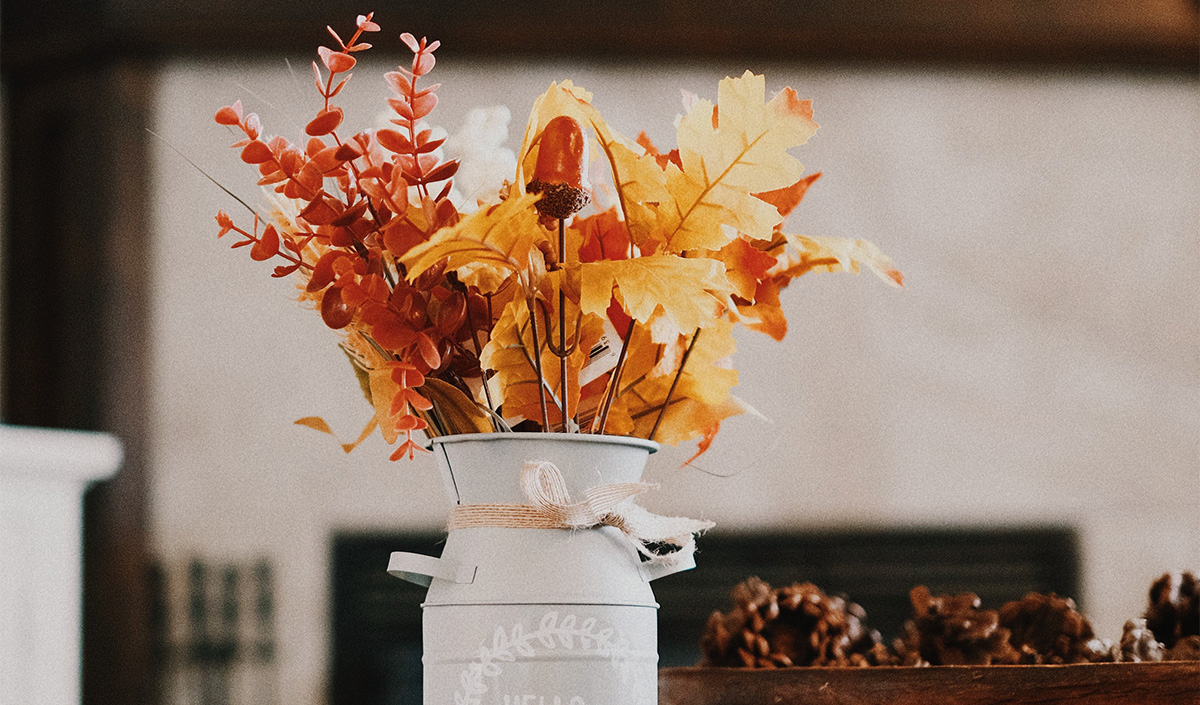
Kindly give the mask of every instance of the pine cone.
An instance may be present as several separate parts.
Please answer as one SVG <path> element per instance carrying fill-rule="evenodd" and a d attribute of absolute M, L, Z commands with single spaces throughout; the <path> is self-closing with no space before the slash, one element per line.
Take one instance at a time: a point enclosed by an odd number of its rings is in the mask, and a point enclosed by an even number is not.
<path fill-rule="evenodd" d="M 1018 660 L 1018 654 L 1009 643 L 1009 630 L 1000 626 L 998 613 L 994 610 L 980 610 L 980 600 L 975 594 L 943 595 L 934 597 L 924 585 L 911 590 L 910 597 L 916 616 L 905 624 L 905 634 L 895 645 L 902 664 L 910 666 L 1015 664 Z"/>
<path fill-rule="evenodd" d="M 701 641 L 706 665 L 758 668 L 773 668 L 793 666 L 867 666 L 890 662 L 890 657 L 877 632 L 864 626 L 865 611 L 858 605 L 837 597 L 829 597 L 810 582 L 776 589 L 757 578 L 750 578 L 733 589 L 734 608 L 727 614 L 713 612 Z"/>
<path fill-rule="evenodd" d="M 1149 593 L 1149 605 L 1145 614 L 1146 625 L 1166 648 L 1172 648 L 1180 638 L 1200 634 L 1200 586 L 1195 575 L 1189 571 L 1182 573 L 1165 573 L 1152 584 Z"/>
<path fill-rule="evenodd" d="M 1194 635 L 1189 635 L 1178 640 L 1164 655 L 1164 660 L 1169 661 L 1200 661 L 1200 636 Z"/>
<path fill-rule="evenodd" d="M 1083 655 L 1086 661 L 1092 663 L 1111 663 L 1120 661 L 1120 657 L 1121 653 L 1119 644 L 1115 644 L 1109 639 L 1092 638 L 1084 646 Z"/>
<path fill-rule="evenodd" d="M 1074 600 L 1059 598 L 1055 593 L 1045 594 L 1030 592 L 1022 600 L 1007 602 L 999 611 L 999 624 L 1010 632 L 1009 642 L 1019 653 L 1019 664 L 1059 664 L 1087 662 L 1092 651 L 1087 644 L 1095 637 L 1092 627 L 1087 619 L 1076 610 Z"/>
<path fill-rule="evenodd" d="M 1135 662 L 1144 661 L 1163 661 L 1163 647 L 1156 639 L 1152 631 L 1147 628 L 1145 619 L 1128 620 L 1124 625 L 1123 632 L 1120 642 L 1121 661 Z"/>

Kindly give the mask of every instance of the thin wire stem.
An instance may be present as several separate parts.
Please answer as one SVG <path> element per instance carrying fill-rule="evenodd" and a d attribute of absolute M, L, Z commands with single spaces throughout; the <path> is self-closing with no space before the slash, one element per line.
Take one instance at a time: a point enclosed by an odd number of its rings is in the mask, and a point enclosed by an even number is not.
<path fill-rule="evenodd" d="M 681 360 L 680 365 L 665 398 L 654 425 L 648 436 L 648 440 L 653 440 L 662 421 L 672 396 L 681 377 L 687 362 L 702 330 L 698 328 L 695 332 L 690 343 Z"/>
<path fill-rule="evenodd" d="M 540 345 L 537 326 L 537 315 L 535 311 L 532 298 L 526 298 L 534 349 L 533 354 L 534 366 L 538 381 L 538 390 L 543 432 L 549 432 L 549 425 L 548 410 L 544 392 L 545 380 L 541 362 Z"/>
<path fill-rule="evenodd" d="M 633 330 L 636 321 L 632 317 L 624 337 L 616 366 L 613 371 L 600 413 L 597 434 L 604 435 L 609 413 L 612 404 L 618 394 L 620 379 L 622 375 Z"/>
<path fill-rule="evenodd" d="M 566 297 L 564 289 L 566 273 L 565 264 L 566 249 L 565 236 L 565 219 L 559 217 L 558 222 L 559 266 L 562 270 L 563 279 L 560 283 L 559 290 L 559 340 L 560 386 L 562 422 L 561 426 L 563 434 L 568 432 L 568 422 L 570 418 L 569 408 L 567 376 L 568 370 L 566 340 L 565 309 Z"/>

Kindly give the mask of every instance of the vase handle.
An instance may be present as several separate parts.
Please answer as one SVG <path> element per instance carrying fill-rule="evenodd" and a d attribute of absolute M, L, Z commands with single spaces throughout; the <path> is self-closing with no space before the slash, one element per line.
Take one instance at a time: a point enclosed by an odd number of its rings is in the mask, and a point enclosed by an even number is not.
<path fill-rule="evenodd" d="M 694 555 L 688 553 L 687 555 L 676 560 L 658 563 L 654 562 L 641 563 L 640 567 L 647 582 L 680 572 L 693 569 L 696 567 Z"/>
<path fill-rule="evenodd" d="M 433 578 L 437 578 L 455 583 L 468 584 L 473 582 L 477 566 L 464 566 L 449 560 L 426 555 L 404 552 L 392 552 L 386 572 L 400 579 L 426 587 L 430 586 Z"/>

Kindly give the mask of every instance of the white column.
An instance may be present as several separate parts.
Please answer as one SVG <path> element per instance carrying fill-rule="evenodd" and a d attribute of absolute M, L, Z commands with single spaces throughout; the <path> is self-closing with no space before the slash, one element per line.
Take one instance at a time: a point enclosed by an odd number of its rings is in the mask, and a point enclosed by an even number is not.
<path fill-rule="evenodd" d="M 107 434 L 29 428 L 0 425 L 0 705 L 79 705 L 81 682 L 82 495 L 89 483 L 112 476 L 118 468 L 123 454 L 118 440 Z"/>

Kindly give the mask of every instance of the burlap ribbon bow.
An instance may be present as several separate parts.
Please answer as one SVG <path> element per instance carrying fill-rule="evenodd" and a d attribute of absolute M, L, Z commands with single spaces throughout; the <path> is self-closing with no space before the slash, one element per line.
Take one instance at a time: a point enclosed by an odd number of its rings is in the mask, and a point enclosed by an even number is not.
<path fill-rule="evenodd" d="M 656 487 L 646 483 L 617 483 L 597 486 L 588 490 L 582 502 L 572 502 L 561 471 L 552 462 L 528 461 L 521 471 L 521 486 L 530 504 L 473 504 L 456 506 L 450 516 L 449 530 L 484 527 L 558 529 L 586 529 L 598 526 L 612 526 L 623 532 L 649 563 L 671 565 L 689 561 L 695 549 L 694 535 L 714 526 L 713 522 L 656 515 L 627 499 Z"/>

